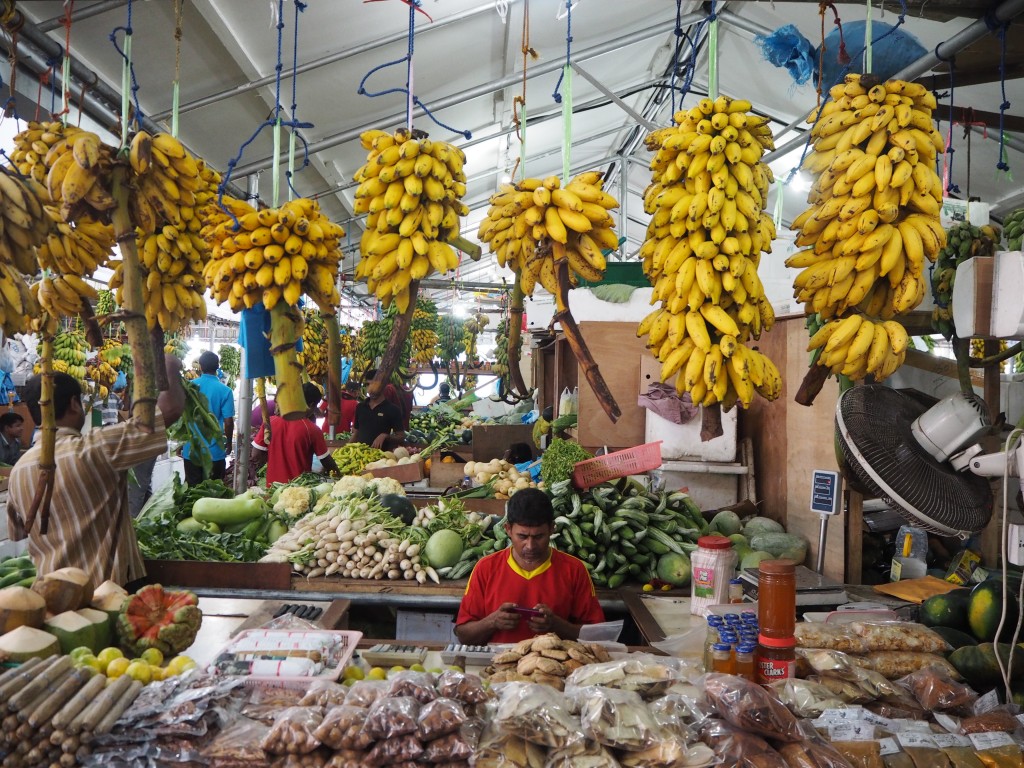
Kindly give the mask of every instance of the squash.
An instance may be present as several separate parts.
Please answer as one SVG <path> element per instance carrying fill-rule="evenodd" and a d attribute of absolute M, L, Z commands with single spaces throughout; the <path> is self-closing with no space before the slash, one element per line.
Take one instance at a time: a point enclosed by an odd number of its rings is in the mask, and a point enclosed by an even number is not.
<path fill-rule="evenodd" d="M 46 602 L 42 596 L 30 589 L 20 586 L 11 586 L 0 590 L 0 636 L 22 626 L 27 626 L 35 628 L 41 627 L 46 613 Z"/>
<path fill-rule="evenodd" d="M 196 595 L 190 592 L 166 590 L 159 584 L 144 586 L 126 601 L 117 622 L 117 634 L 120 644 L 135 657 L 148 648 L 158 648 L 166 658 L 186 650 L 194 641 L 202 622 L 202 616 Z"/>

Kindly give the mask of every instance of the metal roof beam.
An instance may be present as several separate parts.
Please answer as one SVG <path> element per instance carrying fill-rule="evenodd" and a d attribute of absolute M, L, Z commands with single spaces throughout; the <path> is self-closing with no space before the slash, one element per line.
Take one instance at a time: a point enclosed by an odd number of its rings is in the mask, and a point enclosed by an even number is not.
<path fill-rule="evenodd" d="M 72 23 L 99 15 L 126 5 L 125 0 L 104 0 L 74 10 L 70 17 Z M 65 16 L 61 15 L 37 22 L 36 27 L 44 33 L 57 29 L 65 24 Z"/>

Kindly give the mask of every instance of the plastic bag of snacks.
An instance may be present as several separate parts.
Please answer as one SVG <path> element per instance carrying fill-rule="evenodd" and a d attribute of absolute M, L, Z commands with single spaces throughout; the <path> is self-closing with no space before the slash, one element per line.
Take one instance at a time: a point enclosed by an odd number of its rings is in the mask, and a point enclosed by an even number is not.
<path fill-rule="evenodd" d="M 358 750 L 337 750 L 333 754 L 323 768 L 363 768 L 366 764 L 366 752 Z"/>
<path fill-rule="evenodd" d="M 407 734 L 413 734 L 417 731 L 420 703 L 414 698 L 406 696 L 395 698 L 381 698 L 370 707 L 364 726 L 367 733 L 372 739 L 390 739 Z"/>
<path fill-rule="evenodd" d="M 802 742 L 796 742 L 780 745 L 777 750 L 790 768 L 851 768 L 850 762 L 829 744 L 821 739 L 810 739 Z"/>
<path fill-rule="evenodd" d="M 378 766 L 398 764 L 406 762 L 415 763 L 423 752 L 423 748 L 419 740 L 412 734 L 406 734 L 401 736 L 384 738 L 376 742 L 366 756 L 366 764 L 370 766 Z"/>
<path fill-rule="evenodd" d="M 226 725 L 214 739 L 203 750 L 203 757 L 211 764 L 244 768 L 265 763 L 266 756 L 261 746 L 263 739 L 269 731 L 270 727 L 258 721 L 240 716 Z"/>
<path fill-rule="evenodd" d="M 317 750 L 303 755 L 294 754 L 286 755 L 277 757 L 271 764 L 271 768 L 326 768 L 327 763 L 330 758 L 331 753 L 321 750 Z"/>
<path fill-rule="evenodd" d="M 972 707 L 979 695 L 968 685 L 956 682 L 944 667 L 930 666 L 907 675 L 898 682 L 908 689 L 922 707 L 930 711 L 944 711 Z"/>
<path fill-rule="evenodd" d="M 830 744 L 854 768 L 885 768 L 881 753 L 880 743 L 876 741 L 835 741 Z"/>
<path fill-rule="evenodd" d="M 366 680 L 361 680 L 356 682 L 348 689 L 348 693 L 343 703 L 350 706 L 369 708 L 379 699 L 385 696 L 389 686 L 388 681 Z"/>
<path fill-rule="evenodd" d="M 493 694 L 484 688 L 482 679 L 474 674 L 469 674 L 455 670 L 446 670 L 437 677 L 436 684 L 436 689 L 439 696 L 457 700 L 467 704 L 481 704 L 493 698 Z"/>
<path fill-rule="evenodd" d="M 535 744 L 556 748 L 566 745 L 581 731 L 580 721 L 570 714 L 570 703 L 562 693 L 546 685 L 529 683 L 509 683 L 503 685 L 492 722 L 496 727 Z"/>
<path fill-rule="evenodd" d="M 305 754 L 311 752 L 321 745 L 315 734 L 323 719 L 319 708 L 303 707 L 290 707 L 280 712 L 270 730 L 261 742 L 264 751 L 274 755 L 293 754 Z"/>
<path fill-rule="evenodd" d="M 365 708 L 342 705 L 329 709 L 314 734 L 325 746 L 337 750 L 350 750 L 361 751 L 369 749 L 373 742 L 373 738 L 365 730 L 365 722 L 369 711 Z"/>
<path fill-rule="evenodd" d="M 795 625 L 794 634 L 798 647 L 808 649 L 826 649 L 840 651 L 846 653 L 866 653 L 869 649 L 867 642 L 861 637 L 843 624 L 828 624 L 820 622 L 800 622 Z"/>
<path fill-rule="evenodd" d="M 612 754 L 601 744 L 590 739 L 578 738 L 561 748 L 549 752 L 546 768 L 618 768 L 619 763 Z"/>
<path fill-rule="evenodd" d="M 584 735 L 606 747 L 628 751 L 641 751 L 651 746 L 657 741 L 665 740 L 666 735 L 661 732 L 642 698 L 636 692 L 596 687 L 575 690 L 573 697 L 579 708 Z"/>
<path fill-rule="evenodd" d="M 423 744 L 424 750 L 419 762 L 450 764 L 449 763 L 464 760 L 468 761 L 474 754 L 474 746 L 461 731 L 454 732 L 441 736 Z"/>
<path fill-rule="evenodd" d="M 815 718 L 821 715 L 825 710 L 843 707 L 845 702 L 834 695 L 828 687 L 813 681 L 790 678 L 770 683 L 767 688 L 776 698 L 789 708 L 791 712 L 798 717 L 809 718 Z"/>
<path fill-rule="evenodd" d="M 708 702 L 724 720 L 741 729 L 767 738 L 785 742 L 801 741 L 804 737 L 797 719 L 786 707 L 761 686 L 737 676 L 712 673 L 703 678 L 704 693 Z"/>
<path fill-rule="evenodd" d="M 458 731 L 460 726 L 468 719 L 461 704 L 454 699 L 438 698 L 423 706 L 420 711 L 416 735 L 421 741 L 426 742 Z"/>
<path fill-rule="evenodd" d="M 712 749 L 719 760 L 731 768 L 788 768 L 784 759 L 762 738 L 734 727 L 724 721 L 711 718 L 701 723 L 699 729 L 701 741 Z"/>
<path fill-rule="evenodd" d="M 344 704 L 350 689 L 333 681 L 325 680 L 314 680 L 300 700 L 297 706 L 315 706 L 326 707 Z"/>
<path fill-rule="evenodd" d="M 388 680 L 389 686 L 386 695 L 393 698 L 411 696 L 422 704 L 426 704 L 438 697 L 433 674 L 428 672 L 403 671 L 396 674 Z"/>
<path fill-rule="evenodd" d="M 492 722 L 484 731 L 476 750 L 474 765 L 478 768 L 545 768 L 547 756 L 547 749 L 522 738 L 503 731 Z"/>
<path fill-rule="evenodd" d="M 878 651 L 871 653 L 868 657 L 874 671 L 891 680 L 899 679 L 916 671 L 930 667 L 941 668 L 950 678 L 959 678 L 959 674 L 954 666 L 939 654 L 928 652 L 902 651 Z"/>
<path fill-rule="evenodd" d="M 948 643 L 936 632 L 920 624 L 908 622 L 885 622 L 853 621 L 847 626 L 867 643 L 869 651 L 909 651 L 939 653 L 950 650 Z"/>

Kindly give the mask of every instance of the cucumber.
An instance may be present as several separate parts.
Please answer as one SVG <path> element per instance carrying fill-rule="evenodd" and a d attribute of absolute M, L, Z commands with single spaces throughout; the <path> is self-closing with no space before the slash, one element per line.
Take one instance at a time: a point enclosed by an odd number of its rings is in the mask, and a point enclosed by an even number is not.
<path fill-rule="evenodd" d="M 21 581 L 29 579 L 35 580 L 35 568 L 30 569 L 25 569 L 12 572 L 0 579 L 0 589 L 10 586 L 18 585 Z"/>

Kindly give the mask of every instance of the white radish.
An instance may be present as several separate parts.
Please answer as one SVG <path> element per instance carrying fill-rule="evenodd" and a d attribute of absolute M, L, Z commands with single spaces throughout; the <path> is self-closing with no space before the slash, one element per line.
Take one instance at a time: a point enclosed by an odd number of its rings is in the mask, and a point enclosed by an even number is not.
<path fill-rule="evenodd" d="M 417 544 L 412 544 L 406 549 L 406 553 L 409 557 L 413 557 L 419 554 L 421 547 Z"/>
<path fill-rule="evenodd" d="M 405 570 L 403 574 L 404 580 L 414 580 L 416 576 L 415 572 L 411 570 Z"/>
<path fill-rule="evenodd" d="M 416 581 L 420 584 L 424 584 L 427 579 L 427 575 L 425 571 L 418 571 L 415 577 Z"/>
<path fill-rule="evenodd" d="M 307 579 L 323 576 L 325 572 L 325 568 L 319 567 L 313 569 L 309 571 L 307 575 Z"/>
<path fill-rule="evenodd" d="M 404 572 L 410 570 L 412 565 L 411 561 L 408 559 L 403 559 L 399 565 L 400 569 Z"/>
<path fill-rule="evenodd" d="M 425 569 L 426 576 L 430 578 L 433 582 L 439 584 L 441 579 L 433 568 L 428 566 Z"/>
<path fill-rule="evenodd" d="M 401 578 L 402 574 L 400 570 L 392 568 L 393 569 L 388 570 L 387 574 L 387 578 L 393 580 Z"/>

